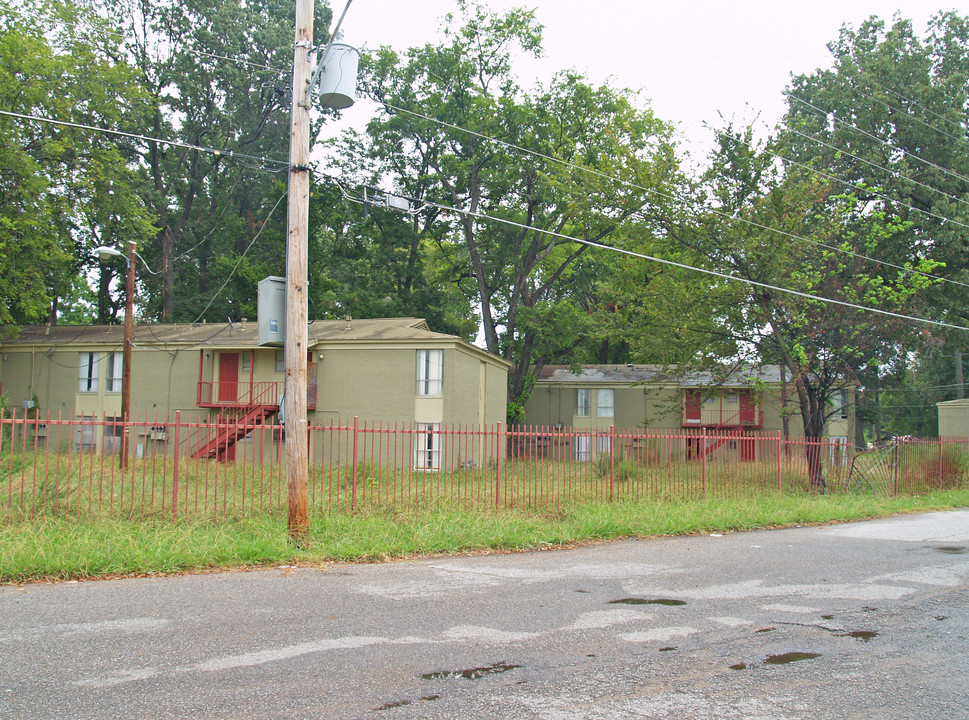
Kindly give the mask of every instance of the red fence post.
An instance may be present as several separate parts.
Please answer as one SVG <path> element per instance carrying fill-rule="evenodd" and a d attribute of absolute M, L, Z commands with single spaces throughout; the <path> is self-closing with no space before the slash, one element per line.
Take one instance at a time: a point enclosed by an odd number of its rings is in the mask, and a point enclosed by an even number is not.
<path fill-rule="evenodd" d="M 611 424 L 610 429 L 610 500 L 614 500 L 615 461 L 615 443 L 616 439 L 615 430 L 615 426 Z"/>
<path fill-rule="evenodd" d="M 942 479 L 943 475 L 942 470 L 942 438 L 943 437 L 939 436 L 939 490 L 943 489 L 942 488 Z"/>
<path fill-rule="evenodd" d="M 893 440 L 893 458 L 894 456 L 893 471 L 892 496 L 897 496 L 898 492 L 899 456 L 900 458 L 899 447 L 899 440 L 896 436 Z"/>
<path fill-rule="evenodd" d="M 701 427 L 700 444 L 700 449 L 702 460 L 702 489 L 704 498 L 706 497 L 707 487 L 707 438 L 706 427 Z"/>
<path fill-rule="evenodd" d="M 355 415 L 353 425 L 353 440 L 352 477 L 352 488 L 351 511 L 355 513 L 357 502 L 358 461 L 358 434 L 359 432 L 358 417 Z"/>
<path fill-rule="evenodd" d="M 495 502 L 496 508 L 500 508 L 501 486 L 501 477 L 503 454 L 502 431 L 500 421 L 496 426 L 496 444 L 497 448 L 496 453 L 497 457 L 496 466 Z"/>
<path fill-rule="evenodd" d="M 783 492 L 782 465 L 783 441 L 783 435 L 781 430 L 777 430 L 777 467 L 778 489 L 779 492 Z"/>
<path fill-rule="evenodd" d="M 172 506 L 173 522 L 177 521 L 177 511 L 179 476 L 180 453 L 180 411 L 176 411 L 175 418 L 173 460 L 173 477 Z"/>

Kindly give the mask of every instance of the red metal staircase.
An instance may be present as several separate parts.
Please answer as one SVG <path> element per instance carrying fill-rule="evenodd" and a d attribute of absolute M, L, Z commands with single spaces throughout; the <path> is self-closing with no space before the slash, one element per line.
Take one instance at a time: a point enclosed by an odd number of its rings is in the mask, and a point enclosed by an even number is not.
<path fill-rule="evenodd" d="M 726 443 L 743 435 L 745 427 L 735 427 L 725 434 L 715 434 L 717 435 L 708 434 L 706 437 L 708 441 L 706 447 L 700 449 L 700 454 L 696 457 L 707 457 Z M 714 439 L 716 442 L 709 442 Z"/>
<path fill-rule="evenodd" d="M 220 413 L 214 425 L 214 436 L 207 440 L 200 441 L 196 450 L 192 453 L 192 457 L 198 459 L 214 459 L 222 461 L 232 459 L 235 445 L 255 428 L 266 424 L 266 420 L 278 412 L 278 407 L 273 405 L 256 405 L 258 406 L 232 408 Z"/>

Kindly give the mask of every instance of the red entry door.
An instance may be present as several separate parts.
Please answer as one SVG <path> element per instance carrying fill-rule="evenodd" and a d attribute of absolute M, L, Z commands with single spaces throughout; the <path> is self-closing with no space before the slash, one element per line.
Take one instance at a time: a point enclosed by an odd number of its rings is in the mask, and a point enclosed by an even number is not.
<path fill-rule="evenodd" d="M 221 353 L 219 364 L 219 387 L 218 398 L 219 402 L 224 402 L 228 403 L 237 401 L 238 395 L 238 387 L 239 357 L 238 353 Z"/>
<path fill-rule="evenodd" d="M 697 425 L 701 424 L 701 397 L 699 391 L 686 391 L 685 396 L 685 406 L 684 419 L 686 424 Z"/>
<path fill-rule="evenodd" d="M 749 391 L 739 391 L 739 398 L 740 410 L 739 414 L 740 424 L 744 426 L 749 426 L 756 425 L 756 407 L 752 396 Z"/>

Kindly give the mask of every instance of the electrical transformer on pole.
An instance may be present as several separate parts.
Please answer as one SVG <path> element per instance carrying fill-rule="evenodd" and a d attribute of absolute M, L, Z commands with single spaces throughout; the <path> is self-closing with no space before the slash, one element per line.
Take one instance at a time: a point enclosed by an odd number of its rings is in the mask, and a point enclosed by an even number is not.
<path fill-rule="evenodd" d="M 298 540 L 308 533 L 308 434 L 307 411 L 308 305 L 308 230 L 311 181 L 309 164 L 310 136 L 310 113 L 315 87 L 322 73 L 324 89 L 320 99 L 323 106 L 343 109 L 353 104 L 358 53 L 355 49 L 340 43 L 328 43 L 319 68 L 315 66 L 316 51 L 313 45 L 314 0 L 296 0 L 295 43 L 292 94 L 286 278 L 285 392 L 287 431 L 286 435 L 288 526 L 290 536 Z M 327 62 L 340 65 L 340 73 L 325 74 Z M 338 38 L 342 15 L 333 35 Z M 350 7 L 348 2 L 342 14 Z"/>

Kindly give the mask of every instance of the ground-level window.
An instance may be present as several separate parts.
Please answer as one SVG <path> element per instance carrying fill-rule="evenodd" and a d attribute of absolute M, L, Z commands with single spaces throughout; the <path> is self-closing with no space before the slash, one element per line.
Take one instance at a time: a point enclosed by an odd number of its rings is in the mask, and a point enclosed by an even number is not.
<path fill-rule="evenodd" d="M 443 380 L 444 350 L 417 350 L 417 396 L 436 396 L 443 394 Z"/>
<path fill-rule="evenodd" d="M 614 417 L 615 411 L 615 397 L 613 389 L 602 389 L 597 392 L 597 405 L 596 416 L 602 418 L 610 418 Z"/>
<path fill-rule="evenodd" d="M 848 442 L 848 438 L 844 436 L 833 436 L 828 438 L 829 462 L 833 465 L 847 465 L 850 461 L 850 455 Z"/>
<path fill-rule="evenodd" d="M 97 392 L 98 388 L 99 362 L 99 354 L 95 352 L 81 352 L 79 364 L 79 392 Z"/>
<path fill-rule="evenodd" d="M 589 417 L 591 414 L 591 393 L 590 389 L 580 388 L 576 390 L 576 407 L 575 414 L 579 417 Z"/>
<path fill-rule="evenodd" d="M 581 435 L 575 437 L 575 459 L 580 462 L 585 462 L 593 460 L 593 449 L 594 447 L 599 457 L 610 454 L 611 448 L 611 437 L 607 435 Z"/>
<path fill-rule="evenodd" d="M 439 433 L 440 427 L 438 423 L 418 423 L 418 431 L 415 440 L 415 469 L 439 469 L 441 461 L 441 449 L 440 445 L 441 437 Z"/>
<path fill-rule="evenodd" d="M 123 353 L 119 352 L 113 352 L 108 355 L 106 392 L 121 392 L 122 388 L 123 362 Z"/>

